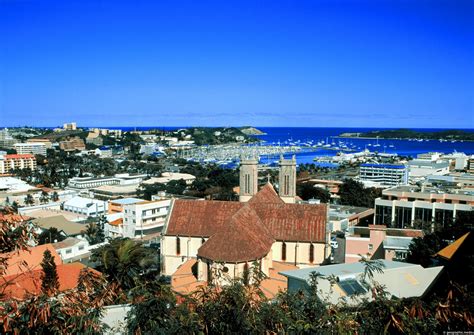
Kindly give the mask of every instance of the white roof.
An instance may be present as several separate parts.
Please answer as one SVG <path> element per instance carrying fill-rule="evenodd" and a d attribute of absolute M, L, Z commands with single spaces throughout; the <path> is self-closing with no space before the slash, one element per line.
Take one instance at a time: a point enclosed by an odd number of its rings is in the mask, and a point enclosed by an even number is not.
<path fill-rule="evenodd" d="M 428 268 L 424 268 L 420 265 L 393 261 L 381 260 L 385 267 L 382 273 L 374 273 L 374 281 L 384 286 L 386 291 L 391 295 L 399 298 L 418 297 L 423 296 L 425 292 L 429 289 L 442 271 L 443 266 Z M 346 299 L 347 302 L 354 305 L 359 303 L 361 298 L 366 298 L 371 299 L 371 292 L 367 291 L 359 296 L 347 294 L 343 287 L 347 281 L 357 282 L 360 286 L 364 267 L 363 263 L 352 263 L 348 264 L 341 264 L 322 266 L 290 271 L 279 272 L 290 279 L 305 282 L 302 286 L 307 285 L 311 272 L 317 272 L 327 277 L 333 275 L 339 279 L 332 287 L 328 279 L 320 278 L 318 282 L 318 289 L 321 290 L 322 298 L 328 298 L 330 302 L 337 303 L 342 299 Z"/>
<path fill-rule="evenodd" d="M 97 199 L 85 198 L 80 196 L 76 196 L 68 200 L 64 203 L 64 206 L 69 206 L 73 207 L 82 208 L 88 207 L 92 204 L 96 204 L 103 205 L 105 201 L 95 200 Z"/>
<path fill-rule="evenodd" d="M 20 179 L 11 177 L 0 177 L 0 189 L 5 189 L 7 193 L 8 192 L 22 192 L 30 190 L 35 188 L 24 181 Z"/>

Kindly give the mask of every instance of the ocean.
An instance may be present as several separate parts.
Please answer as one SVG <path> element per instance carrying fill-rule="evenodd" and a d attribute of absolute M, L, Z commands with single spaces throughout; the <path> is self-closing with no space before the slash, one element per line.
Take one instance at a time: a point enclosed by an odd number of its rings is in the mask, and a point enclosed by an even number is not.
<path fill-rule="evenodd" d="M 382 128 L 351 128 L 301 127 L 255 127 L 265 133 L 256 137 L 269 144 L 284 145 L 290 142 L 294 142 L 306 143 L 312 141 L 313 145 L 321 141 L 327 142 L 330 144 L 334 141 L 338 145 L 340 141 L 358 151 L 368 150 L 389 153 L 396 153 L 399 155 L 416 157 L 417 154 L 429 152 L 441 152 L 446 154 L 456 152 L 462 152 L 469 155 L 474 154 L 474 142 L 449 142 L 440 142 L 437 140 L 421 141 L 423 142 L 404 140 L 381 139 L 377 140 L 373 139 L 341 138 L 334 138 L 343 133 L 367 132 L 374 130 L 386 130 L 395 128 L 380 129 Z M 337 150 L 329 150 L 322 148 L 316 151 L 297 153 L 296 156 L 298 164 L 309 163 L 314 163 L 314 158 L 320 156 L 331 156 L 336 155 Z M 129 131 L 134 129 L 139 130 L 157 129 L 170 130 L 174 130 L 188 127 L 109 127 Z M 262 163 L 270 163 L 278 158 L 272 157 L 261 157 Z M 420 132 L 442 131 L 446 129 L 422 129 L 410 128 Z M 470 132 L 474 132 L 474 129 L 460 129 Z M 285 155 L 287 159 L 292 155 Z"/>

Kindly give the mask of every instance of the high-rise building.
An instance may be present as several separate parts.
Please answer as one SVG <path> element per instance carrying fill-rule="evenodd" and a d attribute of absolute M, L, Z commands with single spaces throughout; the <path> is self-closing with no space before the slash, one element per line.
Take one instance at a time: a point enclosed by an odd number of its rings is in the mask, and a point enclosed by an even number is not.
<path fill-rule="evenodd" d="M 15 143 L 14 148 L 17 152 L 19 154 L 34 154 L 34 155 L 38 154 L 42 155 L 46 155 L 46 150 L 47 152 L 46 145 L 43 143 Z"/>

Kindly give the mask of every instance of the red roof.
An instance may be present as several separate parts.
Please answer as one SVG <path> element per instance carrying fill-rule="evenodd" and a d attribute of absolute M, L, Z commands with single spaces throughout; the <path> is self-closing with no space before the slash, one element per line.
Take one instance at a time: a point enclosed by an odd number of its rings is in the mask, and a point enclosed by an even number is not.
<path fill-rule="evenodd" d="M 271 185 L 267 184 L 264 188 L 253 197 L 248 203 L 216 201 L 197 201 L 177 199 L 173 202 L 172 210 L 165 235 L 178 236 L 211 237 L 198 251 L 199 255 L 210 259 L 223 261 L 252 260 L 266 255 L 274 241 L 326 242 L 327 205 L 321 204 L 317 205 L 295 204 L 287 204 L 277 198 L 276 193 Z"/>
<path fill-rule="evenodd" d="M 35 156 L 31 154 L 8 154 L 4 156 L 6 157 L 4 158 L 9 159 L 26 159 L 35 158 Z"/>
<path fill-rule="evenodd" d="M 21 274 L 2 277 L 0 279 L 0 283 L 8 282 L 8 283 L 4 291 L 4 297 L 1 298 L 5 300 L 12 299 L 16 299 L 20 300 L 25 298 L 28 295 L 37 295 L 41 293 L 41 284 L 42 282 L 41 277 L 43 273 L 42 269 L 37 269 L 39 270 L 25 272 Z M 60 286 L 59 287 L 60 292 L 72 289 L 77 286 L 80 273 L 82 269 L 86 268 L 86 266 L 78 262 L 74 263 L 57 265 L 57 272 Z M 89 271 L 96 271 L 91 269 L 88 268 Z"/>
<path fill-rule="evenodd" d="M 270 183 L 268 183 L 260 189 L 260 191 L 249 200 L 249 203 L 270 203 L 281 204 L 285 203 L 283 201 L 278 195 Z"/>
<path fill-rule="evenodd" d="M 270 250 L 274 240 L 254 210 L 249 206 L 244 206 L 234 214 L 230 221 L 225 227 L 210 237 L 198 250 L 198 256 L 210 259 L 215 261 L 238 262 L 250 261 L 260 259 L 267 255 Z"/>
<path fill-rule="evenodd" d="M 16 275 L 28 271 L 40 269 L 44 251 L 49 250 L 54 259 L 56 265 L 61 265 L 62 263 L 61 259 L 59 255 L 51 244 L 44 244 L 25 250 L 17 251 L 4 254 L 0 254 L 0 257 L 4 258 L 8 258 L 7 267 L 3 273 L 0 269 L 0 274 L 5 276 Z"/>

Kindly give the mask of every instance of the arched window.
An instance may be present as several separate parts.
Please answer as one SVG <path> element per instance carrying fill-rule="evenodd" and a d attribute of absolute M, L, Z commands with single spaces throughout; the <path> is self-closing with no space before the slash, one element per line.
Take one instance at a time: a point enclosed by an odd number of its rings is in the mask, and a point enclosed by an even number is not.
<path fill-rule="evenodd" d="M 281 255 L 281 259 L 284 261 L 286 261 L 286 244 L 284 241 L 282 244 Z"/>
<path fill-rule="evenodd" d="M 311 242 L 309 249 L 309 262 L 312 263 L 314 262 L 314 246 Z"/>
<path fill-rule="evenodd" d="M 176 237 L 176 254 L 179 255 L 180 255 L 181 252 L 180 239 L 179 237 Z"/>
<path fill-rule="evenodd" d="M 246 263 L 244 264 L 243 275 L 243 281 L 244 285 L 248 285 L 249 283 L 249 278 L 250 276 L 248 263 Z"/>

